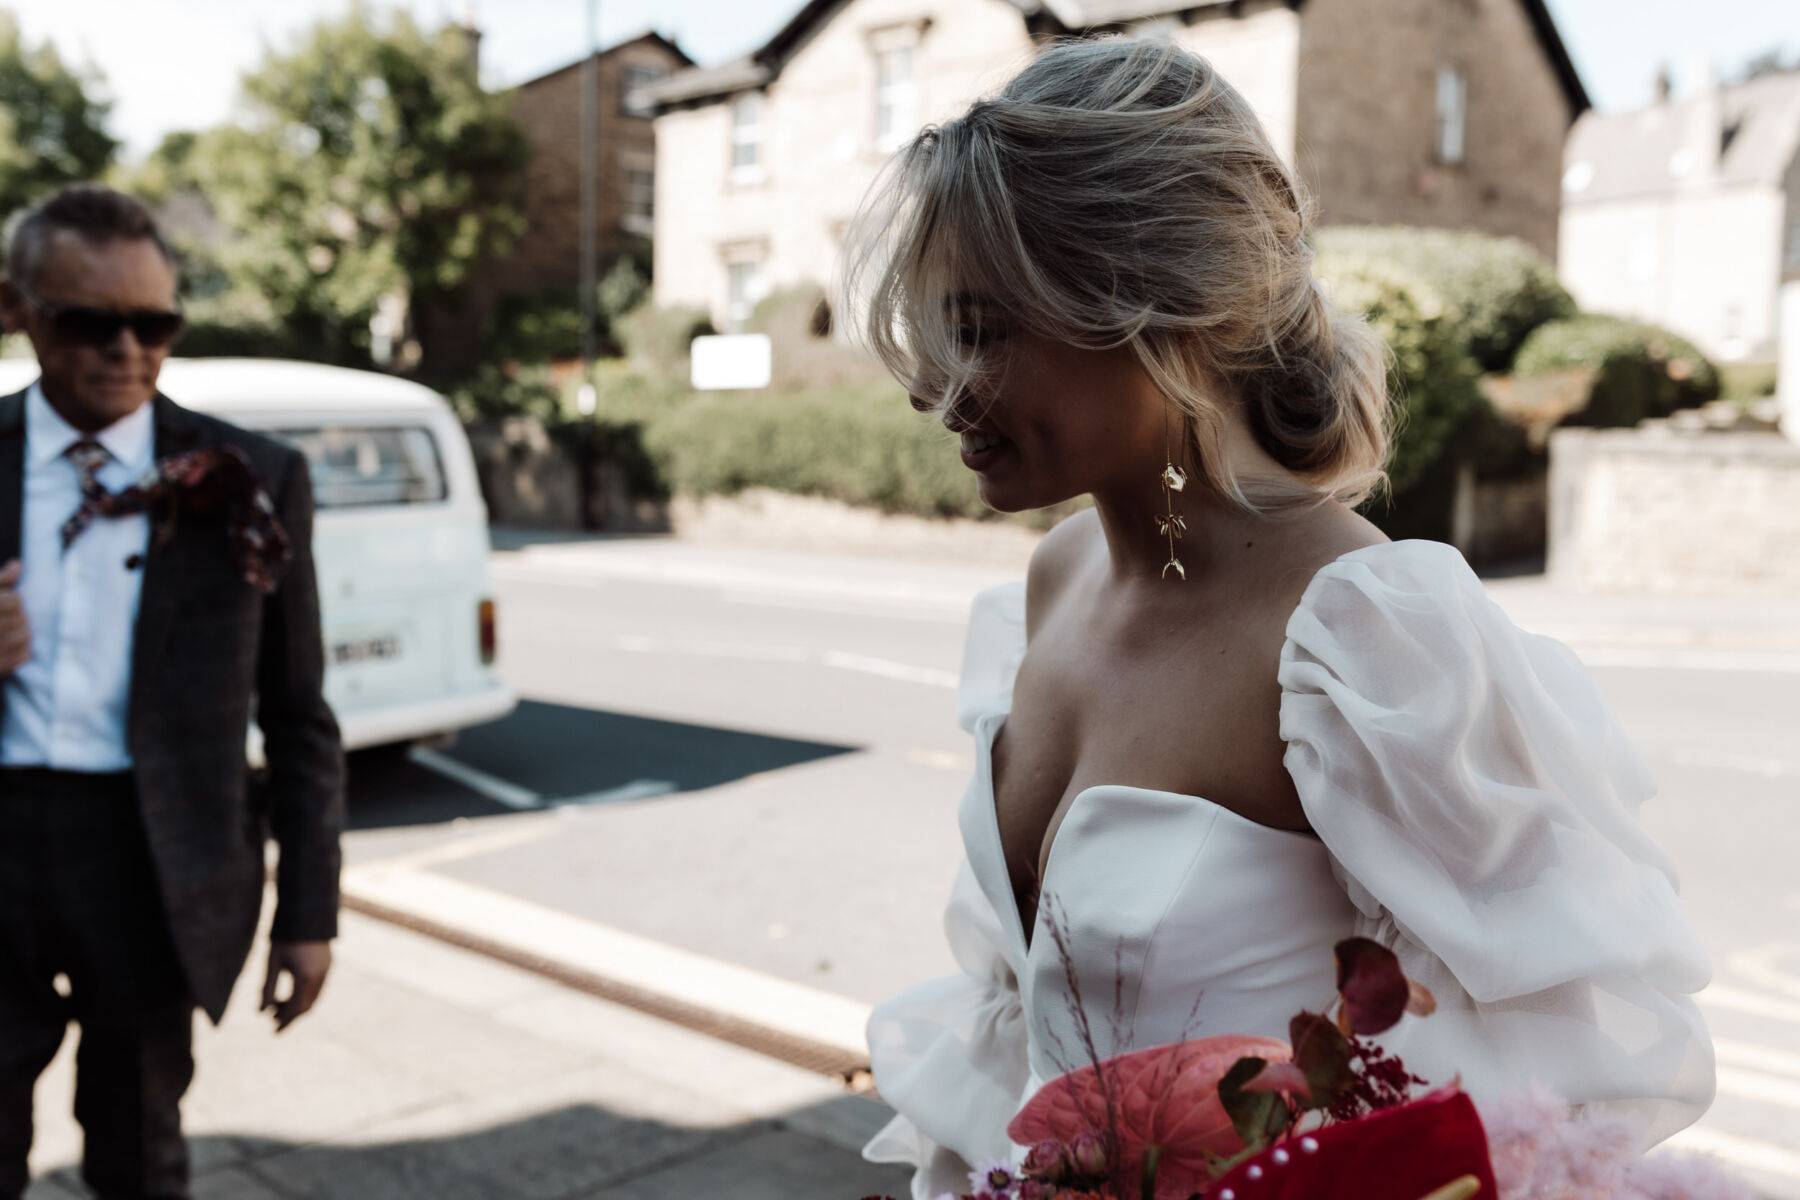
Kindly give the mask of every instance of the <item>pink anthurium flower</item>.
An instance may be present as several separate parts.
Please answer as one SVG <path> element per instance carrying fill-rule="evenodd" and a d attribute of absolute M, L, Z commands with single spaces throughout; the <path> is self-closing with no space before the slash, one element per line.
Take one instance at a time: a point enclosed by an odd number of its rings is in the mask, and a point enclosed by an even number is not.
<path fill-rule="evenodd" d="M 1085 1133 L 1118 1140 L 1110 1159 L 1120 1179 L 1132 1180 L 1134 1192 L 1148 1149 L 1157 1147 L 1156 1200 L 1184 1200 L 1210 1183 L 1209 1155 L 1229 1157 L 1245 1149 L 1217 1095 L 1220 1079 L 1242 1057 L 1257 1057 L 1273 1064 L 1291 1061 L 1290 1046 L 1274 1039 L 1231 1035 L 1171 1044 L 1119 1056 L 1060 1076 L 1041 1089 L 1007 1127 L 1009 1136 L 1022 1146 L 1051 1141 L 1067 1145 Z"/>

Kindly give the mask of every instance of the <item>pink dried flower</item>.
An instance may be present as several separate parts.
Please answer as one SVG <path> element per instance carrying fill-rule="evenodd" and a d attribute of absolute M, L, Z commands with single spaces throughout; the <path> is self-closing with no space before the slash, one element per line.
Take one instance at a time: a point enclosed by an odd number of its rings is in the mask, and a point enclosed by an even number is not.
<path fill-rule="evenodd" d="M 1077 1175 L 1089 1180 L 1103 1179 L 1109 1171 L 1109 1157 L 1105 1140 L 1094 1132 L 1085 1132 L 1076 1136 L 1068 1147 Z"/>
<path fill-rule="evenodd" d="M 1038 1181 L 1054 1184 L 1065 1183 L 1074 1173 L 1074 1164 L 1068 1145 L 1062 1141 L 1046 1139 L 1033 1144 L 1023 1163 L 1023 1172 Z"/>

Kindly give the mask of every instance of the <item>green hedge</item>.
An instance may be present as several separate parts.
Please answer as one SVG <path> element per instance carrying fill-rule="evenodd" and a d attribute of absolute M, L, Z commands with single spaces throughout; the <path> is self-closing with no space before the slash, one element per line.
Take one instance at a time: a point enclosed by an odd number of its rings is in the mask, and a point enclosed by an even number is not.
<path fill-rule="evenodd" d="M 1390 496 L 1400 499 L 1419 482 L 1446 449 L 1459 428 L 1487 404 L 1478 389 L 1476 368 L 1464 349 L 1464 332 L 1430 284 L 1389 262 L 1355 251 L 1334 249 L 1321 252 L 1317 269 L 1335 303 L 1351 312 L 1364 314 L 1390 349 L 1389 388 L 1399 410 L 1398 426 L 1388 467 Z"/>
<path fill-rule="evenodd" d="M 1470 232 L 1400 227 L 1336 227 L 1319 231 L 1314 242 L 1322 260 L 1381 261 L 1389 271 L 1429 289 L 1442 304 L 1444 316 L 1457 330 L 1467 352 L 1484 372 L 1505 372 L 1531 331 L 1546 322 L 1575 316 L 1577 304 L 1557 280 L 1553 266 L 1522 241 Z"/>
<path fill-rule="evenodd" d="M 795 392 L 717 393 L 699 395 L 645 422 L 645 444 L 674 491 L 693 495 L 732 494 L 755 487 L 829 498 L 888 511 L 930 516 L 985 516 L 972 475 L 961 465 L 954 440 L 936 422 L 911 410 L 902 389 L 888 381 Z"/>
<path fill-rule="evenodd" d="M 1586 407 L 1566 419 L 1565 424 L 1595 426 L 1630 426 L 1647 417 L 1658 417 L 1716 399 L 1721 389 L 1718 370 L 1691 342 L 1658 327 L 1607 316 L 1587 315 L 1542 325 L 1529 337 L 1517 355 L 1513 374 L 1522 378 L 1557 369 L 1583 366 L 1595 374 Z"/>

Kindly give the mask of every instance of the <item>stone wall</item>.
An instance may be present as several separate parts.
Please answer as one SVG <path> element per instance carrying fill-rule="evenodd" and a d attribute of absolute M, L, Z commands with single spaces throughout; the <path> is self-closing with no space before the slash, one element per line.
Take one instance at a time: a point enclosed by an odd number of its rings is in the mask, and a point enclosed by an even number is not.
<path fill-rule="evenodd" d="M 1322 222 L 1330 224 L 1396 224 L 1469 229 L 1523 239 L 1555 261 L 1564 141 L 1575 114 L 1520 0 L 1310 0 L 1301 10 L 1297 157 L 1302 176 L 1320 200 Z M 1444 67 L 1460 67 L 1467 79 L 1466 155 L 1458 165 L 1435 159 L 1437 73 Z"/>
<path fill-rule="evenodd" d="M 1549 571 L 1557 585 L 1585 591 L 1800 594 L 1800 446 L 1772 431 L 1738 432 L 1688 431 L 1653 422 L 1635 430 L 1561 429 L 1551 436 Z"/>

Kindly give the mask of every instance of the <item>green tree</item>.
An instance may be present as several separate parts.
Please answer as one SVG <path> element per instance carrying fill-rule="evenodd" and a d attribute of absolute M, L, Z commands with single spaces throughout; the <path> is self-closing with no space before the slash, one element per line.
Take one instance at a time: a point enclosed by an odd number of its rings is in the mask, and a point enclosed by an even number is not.
<path fill-rule="evenodd" d="M 180 156 L 230 236 L 220 255 L 236 286 L 262 294 L 291 336 L 317 345 L 323 357 L 356 360 L 368 354 L 376 312 L 391 320 L 424 306 L 454 302 L 473 262 L 504 249 L 521 227 L 518 199 L 527 147 L 503 97 L 481 90 L 464 32 L 452 26 L 430 35 L 401 12 L 382 25 L 359 3 L 342 19 L 318 23 L 287 53 L 272 52 L 243 81 L 243 120 L 210 132 Z"/>
<path fill-rule="evenodd" d="M 49 42 L 33 48 L 24 44 L 16 18 L 0 9 L 0 218 L 59 186 L 97 178 L 110 165 L 119 144 L 105 132 L 104 124 L 110 105 L 89 96 L 86 88 L 100 82 L 94 75 L 69 69 Z"/>

